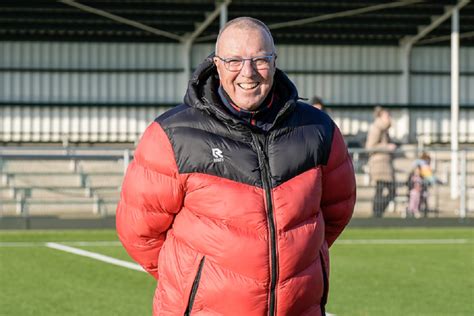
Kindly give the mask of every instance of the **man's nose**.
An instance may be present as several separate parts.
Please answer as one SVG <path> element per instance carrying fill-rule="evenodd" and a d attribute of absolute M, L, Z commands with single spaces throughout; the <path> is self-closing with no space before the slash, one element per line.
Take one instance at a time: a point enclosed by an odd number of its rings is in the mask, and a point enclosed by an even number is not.
<path fill-rule="evenodd" d="M 255 73 L 255 69 L 254 68 L 251 60 L 244 60 L 244 63 L 241 70 L 241 74 L 246 77 L 251 77 Z"/>

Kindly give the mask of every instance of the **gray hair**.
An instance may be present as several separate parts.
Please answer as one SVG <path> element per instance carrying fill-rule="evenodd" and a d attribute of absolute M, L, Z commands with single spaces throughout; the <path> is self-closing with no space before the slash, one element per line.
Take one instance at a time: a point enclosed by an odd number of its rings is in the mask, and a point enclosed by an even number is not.
<path fill-rule="evenodd" d="M 238 17 L 227 22 L 219 32 L 215 45 L 215 52 L 217 55 L 218 45 L 219 41 L 224 31 L 230 27 L 234 26 L 242 30 L 257 29 L 263 30 L 268 35 L 270 39 L 273 52 L 275 52 L 275 47 L 273 37 L 268 26 L 261 21 L 257 19 L 250 17 Z"/>

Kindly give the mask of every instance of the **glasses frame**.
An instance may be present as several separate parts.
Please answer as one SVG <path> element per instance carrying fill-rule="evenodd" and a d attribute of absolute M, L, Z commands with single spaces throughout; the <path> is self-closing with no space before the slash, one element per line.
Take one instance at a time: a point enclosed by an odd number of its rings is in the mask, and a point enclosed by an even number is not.
<path fill-rule="evenodd" d="M 256 70 L 264 70 L 268 68 L 264 68 L 258 69 L 255 63 L 257 59 L 267 58 L 271 63 L 272 59 L 277 59 L 277 55 L 274 53 L 272 53 L 268 55 L 258 56 L 251 58 L 231 57 L 227 58 L 223 58 L 219 56 L 215 55 L 215 57 L 222 61 L 224 64 L 225 68 L 229 71 L 233 72 L 237 72 L 241 71 L 245 64 L 247 60 L 251 62 L 252 67 Z M 240 60 L 243 62 L 238 70 L 232 70 L 230 69 L 229 62 L 233 60 Z"/>

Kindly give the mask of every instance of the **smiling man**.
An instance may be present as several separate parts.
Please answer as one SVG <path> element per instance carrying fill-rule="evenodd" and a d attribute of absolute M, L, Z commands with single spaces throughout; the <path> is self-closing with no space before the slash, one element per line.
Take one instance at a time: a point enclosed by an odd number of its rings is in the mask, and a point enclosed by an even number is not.
<path fill-rule="evenodd" d="M 216 44 L 216 55 L 214 58 L 221 84 L 221 92 L 226 93 L 225 98 L 230 101 L 240 109 L 251 111 L 257 110 L 271 90 L 273 86 L 273 78 L 276 70 L 275 63 L 276 56 L 274 44 L 271 36 L 267 28 L 263 24 L 260 28 L 256 28 L 254 24 L 247 22 L 241 22 L 246 20 L 234 20 L 234 24 L 229 24 L 221 33 L 218 38 Z M 242 56 L 256 56 L 248 59 L 243 59 Z M 244 43 L 252 43 L 252 45 L 247 45 Z"/>
<path fill-rule="evenodd" d="M 158 280 L 154 298 L 153 315 L 323 315 L 328 295 L 329 269 L 329 249 L 351 218 L 355 199 L 355 179 L 351 161 L 339 129 L 326 114 L 299 100 L 296 88 L 284 73 L 276 67 L 276 51 L 270 31 L 260 20 L 244 17 L 229 21 L 218 36 L 215 55 L 208 58 L 198 67 L 190 81 L 184 103 L 158 117 L 146 130 L 137 148 L 124 180 L 121 198 L 117 210 L 117 229 L 119 237 L 129 254 Z"/>

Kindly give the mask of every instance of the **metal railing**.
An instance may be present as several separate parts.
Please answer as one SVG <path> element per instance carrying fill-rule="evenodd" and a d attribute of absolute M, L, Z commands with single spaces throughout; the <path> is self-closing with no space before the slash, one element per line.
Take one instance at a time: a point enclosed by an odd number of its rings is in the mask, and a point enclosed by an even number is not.
<path fill-rule="evenodd" d="M 420 159 L 421 152 L 427 152 L 431 158 L 430 166 L 434 173 L 436 181 L 423 185 L 424 194 L 429 195 L 429 201 L 423 216 L 456 216 L 462 218 L 474 215 L 474 149 L 468 148 L 459 151 L 459 164 L 457 189 L 459 194 L 454 200 L 450 197 L 451 165 L 451 153 L 450 149 L 437 147 L 424 148 L 416 147 L 402 147 L 393 152 L 393 162 L 395 170 L 395 184 L 396 190 L 395 197 L 390 200 L 388 211 L 398 210 L 399 216 L 406 217 L 410 199 L 410 193 L 408 188 L 410 179 L 410 174 L 415 168 L 415 162 Z M 370 179 L 370 173 L 368 165 L 368 161 L 370 154 L 378 151 L 359 148 L 350 148 L 349 151 L 352 158 L 358 181 L 358 191 L 363 193 L 366 188 L 376 189 L 376 183 Z M 376 193 L 371 196 L 361 194 L 358 198 L 359 203 L 365 202 L 378 203 Z"/>
<path fill-rule="evenodd" d="M 81 205 L 92 205 L 92 214 L 107 216 L 106 203 L 117 203 L 119 198 L 104 198 L 98 193 L 99 189 L 117 190 L 117 197 L 120 190 L 120 185 L 102 186 L 96 189 L 91 183 L 91 176 L 118 176 L 122 177 L 133 154 L 133 150 L 126 148 L 82 148 L 60 147 L 0 147 L 0 188 L 3 192 L 0 196 L 0 217 L 7 206 L 14 206 L 16 215 L 29 217 L 29 206 L 42 206 L 47 207 L 62 205 L 67 206 L 76 205 L 79 209 Z M 8 169 L 8 164 L 19 161 L 26 163 L 50 161 L 57 162 L 68 162 L 67 170 L 59 171 L 50 166 L 43 170 L 26 171 L 20 170 L 12 171 Z M 97 171 L 89 172 L 83 170 L 82 165 L 86 161 L 119 162 L 123 164 L 123 168 L 110 172 Z M 75 190 L 74 194 L 64 194 L 64 198 L 60 200 L 41 198 L 32 198 L 32 190 L 41 190 L 53 193 L 57 193 L 62 190 Z M 41 184 L 28 184 L 16 185 L 14 180 L 20 177 L 36 177 L 40 179 L 50 179 L 57 176 L 57 183 Z M 69 176 L 77 178 L 79 182 L 70 186 L 60 184 L 61 176 Z"/>
<path fill-rule="evenodd" d="M 15 215 L 30 216 L 29 207 L 44 204 L 46 209 L 52 202 L 32 197 L 32 192 L 40 188 L 46 189 L 51 191 L 68 188 L 55 182 L 61 181 L 61 176 L 71 175 L 77 177 L 78 184 L 74 184 L 75 194 L 53 202 L 57 205 L 85 204 L 92 205 L 92 213 L 102 216 L 110 215 L 105 207 L 107 203 L 117 202 L 120 184 L 114 183 L 103 187 L 117 192 L 117 198 L 103 197 L 91 182 L 92 177 L 96 176 L 121 178 L 133 156 L 133 152 L 130 148 L 30 147 L 0 147 L 0 187 L 3 191 L 3 197 L 8 196 L 8 199 L 0 198 L 0 216 L 2 212 L 2 205 L 8 205 L 15 208 Z M 450 151 L 445 148 L 424 148 L 431 156 L 431 166 L 440 181 L 433 183 L 427 188 L 429 195 L 428 202 L 429 206 L 423 216 L 454 216 L 462 218 L 474 215 L 474 149 L 468 149 L 460 151 L 459 190 L 460 196 L 452 201 L 449 195 L 450 167 Z M 417 147 L 405 147 L 394 152 L 394 163 L 396 171 L 396 193 L 394 198 L 389 201 L 385 216 L 408 216 L 407 207 L 410 201 L 410 197 L 407 182 L 415 160 L 420 156 L 421 150 Z M 367 161 L 371 151 L 359 148 L 351 148 L 350 151 L 357 177 L 358 193 L 355 216 L 371 216 L 374 203 L 377 188 L 370 178 Z M 36 161 L 47 161 L 66 162 L 68 169 L 62 173 L 57 170 L 11 171 L 7 165 L 14 161 L 22 161 L 26 163 Z M 92 173 L 82 169 L 82 165 L 87 161 L 94 161 L 119 162 L 120 167 L 110 172 L 97 170 Z M 15 179 L 27 175 L 48 178 L 52 185 L 42 184 L 38 185 L 30 184 L 16 185 Z"/>

